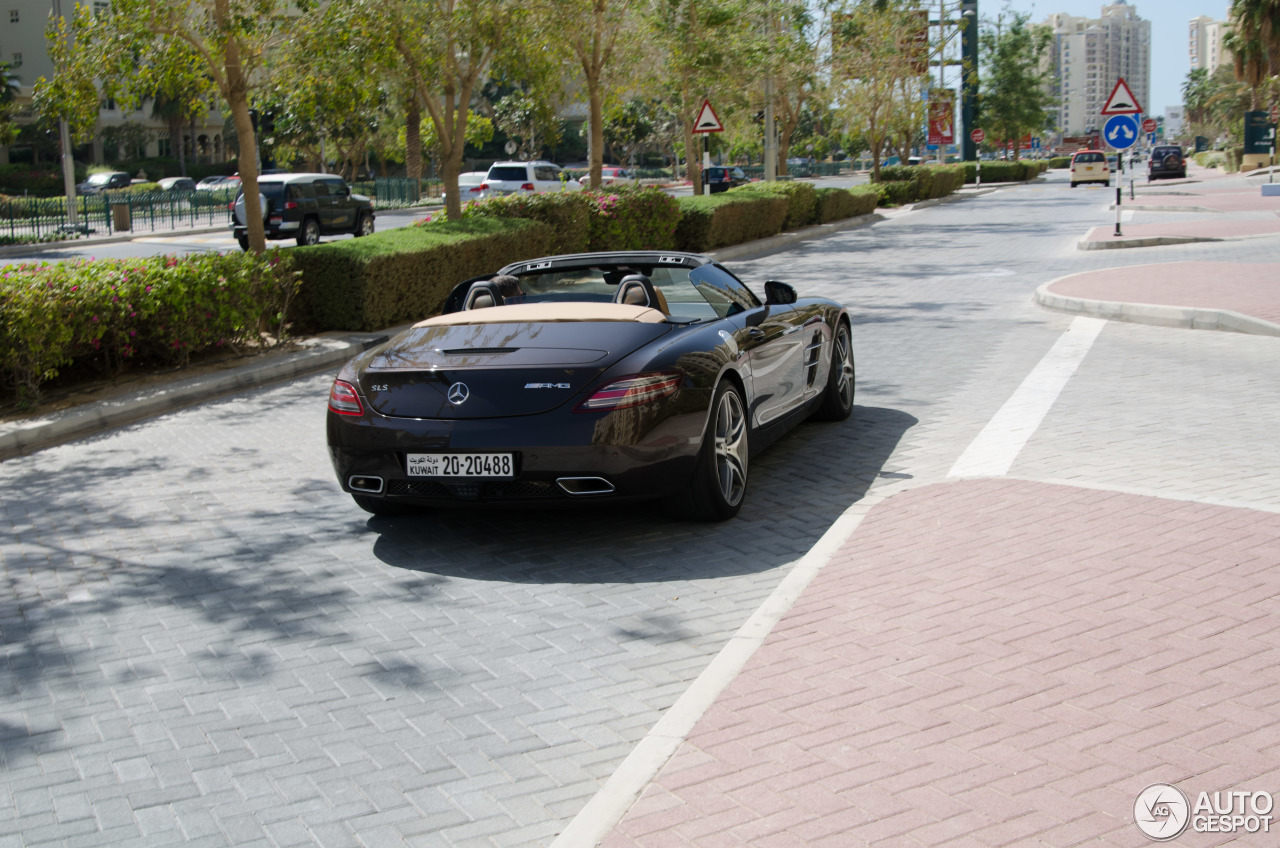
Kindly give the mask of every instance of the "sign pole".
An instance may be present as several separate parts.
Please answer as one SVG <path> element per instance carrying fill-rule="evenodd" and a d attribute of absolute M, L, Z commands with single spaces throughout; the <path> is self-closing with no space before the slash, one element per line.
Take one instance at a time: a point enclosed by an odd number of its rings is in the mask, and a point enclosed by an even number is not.
<path fill-rule="evenodd" d="M 1122 187 L 1118 185 L 1116 189 L 1116 223 L 1114 236 L 1119 237 L 1122 235 L 1121 224 Z"/>

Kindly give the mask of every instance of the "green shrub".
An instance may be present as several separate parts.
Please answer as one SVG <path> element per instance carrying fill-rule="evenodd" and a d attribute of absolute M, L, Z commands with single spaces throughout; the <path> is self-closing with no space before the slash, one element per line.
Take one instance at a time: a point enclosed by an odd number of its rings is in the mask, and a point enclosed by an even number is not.
<path fill-rule="evenodd" d="M 880 194 L 880 206 L 898 206 L 908 204 L 919 200 L 919 183 L 913 179 L 885 182 L 879 182 L 873 184 Z"/>
<path fill-rule="evenodd" d="M 874 212 L 880 200 L 880 195 L 874 186 L 863 185 L 848 189 L 832 188 L 820 188 L 816 190 L 817 210 L 817 223 L 824 223 L 856 217 Z"/>
<path fill-rule="evenodd" d="M 558 252 L 552 247 L 561 235 L 541 221 L 480 215 L 459 221 L 426 223 L 347 240 L 292 250 L 303 278 L 295 317 L 309 325 L 324 330 L 374 330 L 436 314 L 453 287 L 466 278 L 494 272 L 508 263 Z"/>
<path fill-rule="evenodd" d="M 783 228 L 788 230 L 808 226 L 817 220 L 817 199 L 814 186 L 807 182 L 784 181 L 749 183 L 729 190 L 728 194 L 767 194 L 781 196 L 787 200 L 788 209 Z"/>
<path fill-rule="evenodd" d="M 680 214 L 679 206 L 675 198 L 658 188 L 646 187 L 619 186 L 615 189 L 597 191 L 587 190 L 582 193 L 592 201 L 588 250 L 594 251 L 621 250 L 661 250 L 674 248 L 676 230 Z"/>
<path fill-rule="evenodd" d="M 1048 160 L 1048 168 L 1053 169 L 1064 169 L 1069 168 L 1072 157 L 1060 156 L 1058 157 L 1053 157 Z"/>
<path fill-rule="evenodd" d="M 725 192 L 720 194 L 695 197 L 682 197 L 677 199 L 681 213 L 676 232 L 676 249 L 696 252 L 705 252 L 720 247 L 768 237 L 781 232 L 789 207 L 786 197 L 766 192 L 750 193 Z"/>
<path fill-rule="evenodd" d="M 548 224 L 554 234 L 554 240 L 547 252 L 555 254 L 585 253 L 590 247 L 592 218 L 595 207 L 594 199 L 582 191 L 564 191 L 538 194 L 515 194 L 468 203 L 463 209 L 462 216 L 463 220 L 481 218 L 528 219 Z M 442 219 L 437 216 L 433 219 L 438 223 Z"/>
<path fill-rule="evenodd" d="M 105 373 L 118 373 L 132 359 L 148 359 L 182 366 L 195 352 L 260 340 L 260 329 L 269 325 L 279 335 L 298 281 L 291 254 L 272 250 L 262 254 L 195 254 L 190 256 L 23 264 L 0 270 L 0 366 L 19 401 L 38 400 L 41 384 L 56 377 L 62 367 L 78 361 Z"/>

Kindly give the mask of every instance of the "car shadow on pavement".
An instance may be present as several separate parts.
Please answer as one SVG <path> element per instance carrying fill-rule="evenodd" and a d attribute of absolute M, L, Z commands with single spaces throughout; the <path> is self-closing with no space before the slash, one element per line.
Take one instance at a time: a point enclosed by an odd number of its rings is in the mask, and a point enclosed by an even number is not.
<path fill-rule="evenodd" d="M 716 578 L 761 572 L 787 564 L 804 555 L 842 512 L 866 495 L 905 432 L 918 421 L 899 410 L 858 406 L 851 421 L 840 424 L 805 423 L 754 459 L 747 501 L 737 519 L 715 524 L 687 522 L 665 516 L 658 504 L 619 505 L 536 511 L 492 508 L 428 510 L 417 516 L 369 518 L 367 527 L 377 535 L 372 552 L 384 564 L 411 571 L 465 579 L 525 583 L 640 583 Z"/>

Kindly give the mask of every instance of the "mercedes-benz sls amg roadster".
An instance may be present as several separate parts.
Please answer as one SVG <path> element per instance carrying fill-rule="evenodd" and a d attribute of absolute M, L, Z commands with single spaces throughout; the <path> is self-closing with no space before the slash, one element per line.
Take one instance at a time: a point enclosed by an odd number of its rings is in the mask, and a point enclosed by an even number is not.
<path fill-rule="evenodd" d="M 676 252 L 615 252 L 556 256 L 514 263 L 489 276 L 463 281 L 449 295 L 441 312 L 346 363 L 331 386 L 326 435 L 338 480 L 359 506 L 375 515 L 446 505 L 545 507 L 574 503 L 662 499 L 674 515 L 722 521 L 736 515 L 745 499 L 751 456 L 809 416 L 834 421 L 848 419 L 854 405 L 855 371 L 850 318 L 842 305 L 820 297 L 798 298 L 794 288 L 777 281 L 765 282 L 763 301 L 732 273 L 708 256 Z"/>

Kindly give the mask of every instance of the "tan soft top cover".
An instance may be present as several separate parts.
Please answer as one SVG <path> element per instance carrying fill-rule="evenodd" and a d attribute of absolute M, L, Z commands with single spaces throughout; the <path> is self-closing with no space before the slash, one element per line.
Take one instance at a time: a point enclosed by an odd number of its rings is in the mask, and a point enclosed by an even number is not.
<path fill-rule="evenodd" d="M 580 302 L 541 302 L 488 307 L 438 315 L 415 324 L 414 328 L 491 323 L 525 323 L 611 321 L 625 321 L 645 323 L 659 323 L 665 320 L 664 313 L 652 307 L 610 303 Z"/>

